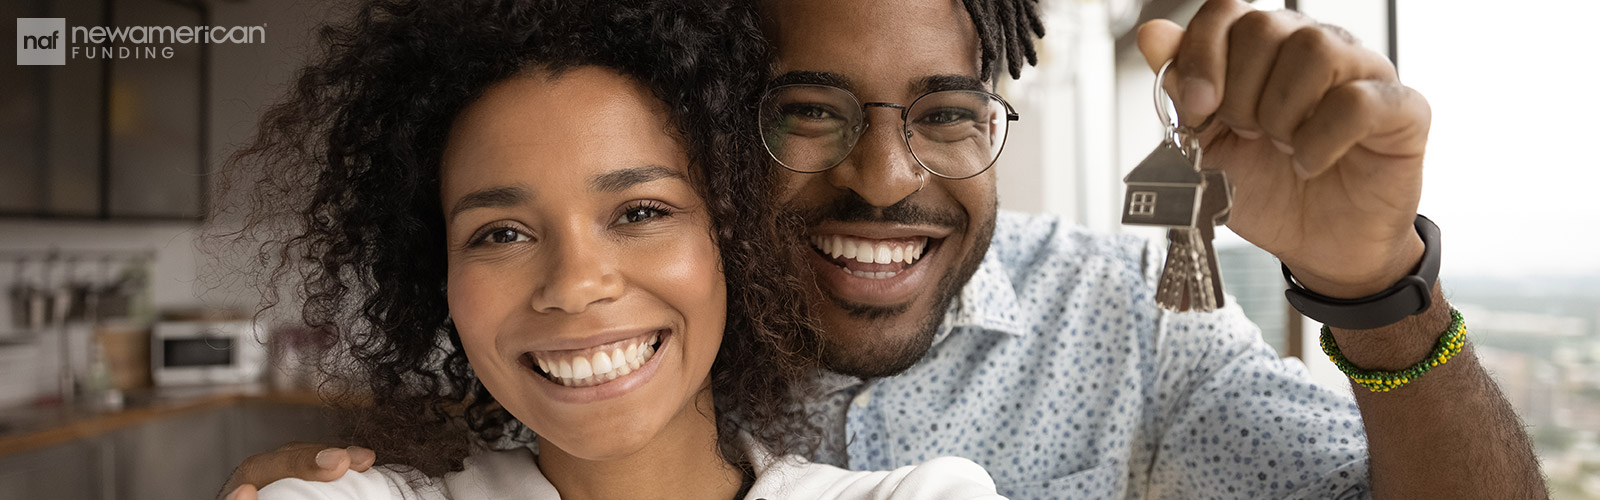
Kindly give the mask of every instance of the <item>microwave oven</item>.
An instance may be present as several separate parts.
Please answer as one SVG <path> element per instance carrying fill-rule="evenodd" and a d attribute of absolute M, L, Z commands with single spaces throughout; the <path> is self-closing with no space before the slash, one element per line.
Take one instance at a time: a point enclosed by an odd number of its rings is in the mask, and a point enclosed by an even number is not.
<path fill-rule="evenodd" d="M 158 321 L 152 329 L 151 348 L 152 378 L 157 386 L 205 384 L 233 384 L 253 382 L 260 378 L 265 367 L 266 351 L 260 340 L 264 337 L 254 321 L 215 321 L 196 320 L 192 321 Z"/>

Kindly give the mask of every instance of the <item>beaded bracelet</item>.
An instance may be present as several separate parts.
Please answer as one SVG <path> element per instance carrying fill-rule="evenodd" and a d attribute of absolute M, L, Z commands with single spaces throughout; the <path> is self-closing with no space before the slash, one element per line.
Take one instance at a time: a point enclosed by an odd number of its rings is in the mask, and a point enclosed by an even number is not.
<path fill-rule="evenodd" d="M 1370 371 L 1357 367 L 1344 356 L 1336 344 L 1329 327 L 1323 326 L 1320 339 L 1322 349 L 1332 362 L 1355 383 L 1375 392 L 1386 392 L 1403 386 L 1421 377 L 1432 368 L 1445 363 L 1462 350 L 1466 341 L 1466 327 L 1463 317 L 1459 311 L 1452 307 L 1451 314 L 1452 322 L 1440 336 L 1432 352 L 1421 361 L 1407 368 L 1397 371 Z"/>

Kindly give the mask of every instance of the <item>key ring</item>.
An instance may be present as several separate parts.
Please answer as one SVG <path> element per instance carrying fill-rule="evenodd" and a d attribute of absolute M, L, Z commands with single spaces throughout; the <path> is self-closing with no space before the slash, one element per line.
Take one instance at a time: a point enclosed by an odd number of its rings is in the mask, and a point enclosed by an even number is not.
<path fill-rule="evenodd" d="M 1164 132 L 1168 140 L 1186 151 L 1199 151 L 1194 146 L 1198 146 L 1196 136 L 1208 127 L 1215 115 L 1211 115 L 1197 127 L 1186 127 L 1181 125 L 1178 118 L 1175 103 L 1162 85 L 1166 73 L 1175 59 L 1168 59 L 1160 68 L 1156 75 L 1153 92 L 1154 103 L 1158 114 L 1165 128 Z M 1195 158 L 1197 164 L 1199 158 Z"/>

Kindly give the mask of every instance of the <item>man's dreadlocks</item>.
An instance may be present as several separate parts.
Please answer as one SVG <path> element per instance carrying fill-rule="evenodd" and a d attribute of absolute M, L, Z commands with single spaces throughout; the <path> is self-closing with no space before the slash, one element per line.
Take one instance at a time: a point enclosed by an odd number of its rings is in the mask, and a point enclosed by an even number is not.
<path fill-rule="evenodd" d="M 1037 53 L 1034 46 L 1035 39 L 1044 36 L 1045 32 L 1038 10 L 1040 0 L 962 0 L 965 7 L 976 27 L 981 46 L 981 77 L 987 81 L 994 76 L 994 64 L 1003 57 L 1012 78 L 1019 78 L 1024 60 L 1029 65 L 1037 65 Z"/>

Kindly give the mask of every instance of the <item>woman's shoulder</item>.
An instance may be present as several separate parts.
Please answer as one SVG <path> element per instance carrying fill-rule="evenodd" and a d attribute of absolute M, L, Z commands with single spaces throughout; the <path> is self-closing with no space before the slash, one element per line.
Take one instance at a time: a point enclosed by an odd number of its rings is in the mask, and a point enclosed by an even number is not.
<path fill-rule="evenodd" d="M 406 465 L 376 466 L 364 473 L 349 472 L 333 482 L 312 482 L 294 479 L 276 481 L 260 491 L 259 500 L 472 500 L 516 497 L 538 499 L 559 499 L 553 486 L 539 472 L 530 449 L 520 449 L 479 453 L 467 458 L 463 470 L 440 477 L 430 477 Z"/>
<path fill-rule="evenodd" d="M 774 500 L 786 499 L 875 500 L 953 499 L 958 500 L 1002 500 L 990 475 L 979 465 L 968 459 L 956 457 L 940 457 L 915 465 L 906 466 L 890 471 L 852 471 L 829 465 L 813 463 L 792 455 L 774 461 L 760 472 L 746 499 Z"/>
<path fill-rule="evenodd" d="M 450 500 L 449 496 L 439 488 L 436 481 L 408 466 L 376 466 L 362 473 L 350 471 L 334 481 L 324 482 L 307 481 L 296 478 L 289 478 L 276 481 L 261 489 L 258 494 L 258 500 Z"/>
<path fill-rule="evenodd" d="M 480 452 L 468 457 L 464 463 L 464 470 L 446 475 L 442 480 L 444 488 L 448 491 L 452 500 L 498 499 L 503 498 L 558 499 L 559 493 L 538 468 L 536 458 L 530 448 L 516 448 L 511 450 Z"/>

